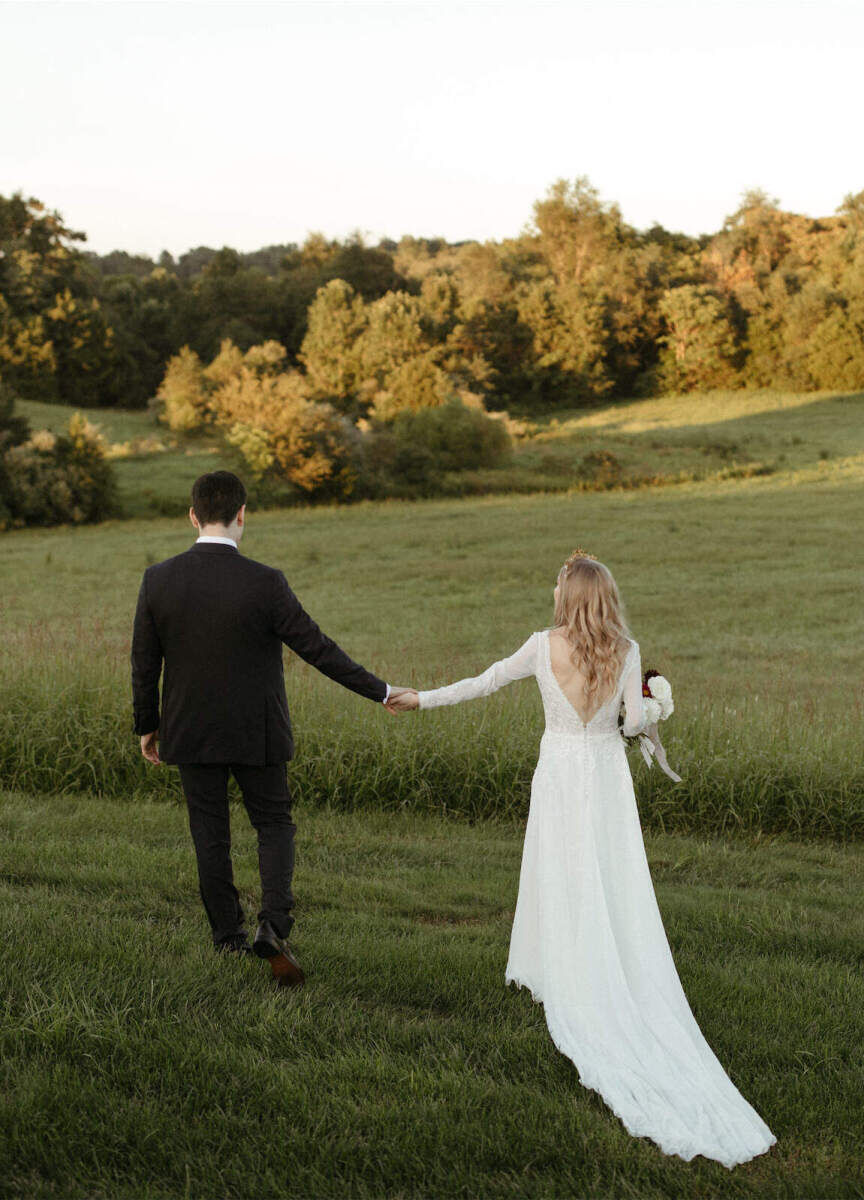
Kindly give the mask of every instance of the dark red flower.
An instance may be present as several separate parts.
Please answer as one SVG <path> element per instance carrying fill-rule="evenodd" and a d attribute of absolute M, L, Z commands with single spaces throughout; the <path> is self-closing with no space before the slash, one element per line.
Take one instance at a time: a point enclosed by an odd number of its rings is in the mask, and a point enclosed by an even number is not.
<path fill-rule="evenodd" d="M 651 692 L 647 682 L 654 677 L 659 677 L 661 673 L 654 669 L 650 669 L 645 672 L 643 677 L 642 692 L 643 697 L 651 697 Z"/>

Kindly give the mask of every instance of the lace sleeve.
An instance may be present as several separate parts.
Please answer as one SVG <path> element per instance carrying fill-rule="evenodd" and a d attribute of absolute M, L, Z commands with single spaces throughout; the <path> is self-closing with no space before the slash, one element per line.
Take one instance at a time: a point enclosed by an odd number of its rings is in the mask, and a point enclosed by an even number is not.
<path fill-rule="evenodd" d="M 644 706 L 642 691 L 642 679 L 641 656 L 638 643 L 633 642 L 624 667 L 624 682 L 622 699 L 625 707 L 625 716 L 623 730 L 625 736 L 633 736 L 642 731 L 645 725 Z"/>
<path fill-rule="evenodd" d="M 537 657 L 537 633 L 533 633 L 522 646 L 510 656 L 494 663 L 478 676 L 467 678 L 441 688 L 419 692 L 419 708 L 424 709 L 454 704 L 488 695 L 509 683 L 534 674 Z"/>

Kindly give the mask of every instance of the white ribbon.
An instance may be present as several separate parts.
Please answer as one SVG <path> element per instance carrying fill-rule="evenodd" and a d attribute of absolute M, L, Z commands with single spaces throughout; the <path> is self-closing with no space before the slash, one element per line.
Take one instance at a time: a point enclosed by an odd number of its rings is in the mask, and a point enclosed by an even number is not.
<path fill-rule="evenodd" d="M 639 736 L 639 746 L 644 759 L 650 769 L 654 758 L 667 776 L 675 782 L 682 782 L 681 777 L 671 769 L 668 763 L 665 750 L 660 739 L 657 723 L 653 723 Z"/>

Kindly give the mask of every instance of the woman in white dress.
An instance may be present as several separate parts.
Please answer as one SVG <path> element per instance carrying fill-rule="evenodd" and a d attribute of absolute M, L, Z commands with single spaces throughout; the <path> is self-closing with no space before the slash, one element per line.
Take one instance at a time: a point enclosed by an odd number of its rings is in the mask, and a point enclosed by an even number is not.
<path fill-rule="evenodd" d="M 618 716 L 623 698 L 626 735 L 645 729 L 639 645 L 629 637 L 614 579 L 604 564 L 577 550 L 562 567 L 555 586 L 554 628 L 534 633 L 511 656 L 496 662 L 480 675 L 433 690 L 405 694 L 390 703 L 391 710 L 428 709 L 486 696 L 508 683 L 534 675 L 540 688 L 546 721 L 532 787 L 505 980 L 527 988 L 543 1004 L 550 1034 L 557 1048 L 574 1062 L 582 1085 L 597 1091 L 632 1135 L 650 1137 L 664 1152 L 690 1161 L 697 1153 L 732 1167 L 768 1150 L 777 1138 L 733 1084 L 699 1030 L 679 980 L 656 901 Z"/>

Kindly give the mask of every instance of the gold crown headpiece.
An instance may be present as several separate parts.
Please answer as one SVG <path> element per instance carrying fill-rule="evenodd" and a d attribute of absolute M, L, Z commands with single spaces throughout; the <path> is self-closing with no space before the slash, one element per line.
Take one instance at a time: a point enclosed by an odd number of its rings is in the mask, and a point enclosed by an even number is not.
<path fill-rule="evenodd" d="M 575 563 L 577 558 L 590 558 L 595 563 L 599 563 L 599 558 L 594 554 L 589 554 L 587 550 L 582 550 L 582 546 L 577 546 L 576 550 L 572 551 L 564 561 L 564 566 L 570 566 L 571 563 Z"/>
<path fill-rule="evenodd" d="M 563 565 L 562 570 L 566 569 L 576 561 L 580 559 L 586 559 L 594 561 L 599 561 L 594 555 L 585 550 L 580 547 L 576 547 L 570 554 Z"/>

